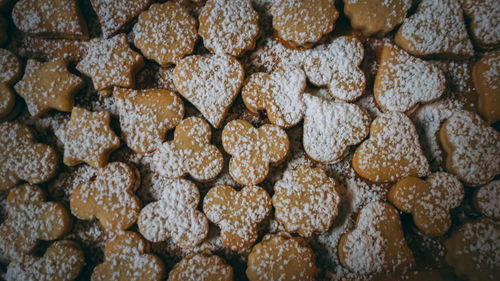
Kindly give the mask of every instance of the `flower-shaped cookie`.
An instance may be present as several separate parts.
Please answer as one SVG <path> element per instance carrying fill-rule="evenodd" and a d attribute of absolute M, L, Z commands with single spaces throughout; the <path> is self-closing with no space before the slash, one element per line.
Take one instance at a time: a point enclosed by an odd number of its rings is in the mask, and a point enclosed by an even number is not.
<path fill-rule="evenodd" d="M 375 183 L 394 182 L 408 176 L 422 177 L 430 174 L 429 165 L 420 146 L 416 130 L 412 122 L 405 114 L 397 112 L 389 112 L 378 116 L 371 124 L 369 138 L 362 143 L 355 151 L 352 162 L 353 167 L 358 174 L 367 179 Z"/>
<path fill-rule="evenodd" d="M 338 248 L 340 260 L 345 267 L 357 273 L 364 274 L 379 272 L 395 271 L 402 270 L 415 264 L 413 255 L 405 240 L 403 233 L 400 219 L 397 210 L 389 204 L 381 202 L 372 202 L 362 208 L 358 215 L 355 228 L 341 237 Z"/>
<path fill-rule="evenodd" d="M 110 126 L 110 115 L 107 111 L 95 112 L 91 112 L 79 107 L 74 107 L 71 114 L 71 118 L 63 130 L 59 133 L 58 137 L 64 145 L 64 155 L 63 160 L 65 165 L 73 166 L 84 162 L 95 168 L 102 168 L 107 162 L 109 154 L 120 146 L 120 140 L 113 131 Z"/>
<path fill-rule="evenodd" d="M 289 233 L 295 232 L 304 237 L 310 237 L 316 233 L 320 234 L 328 230 L 337 214 L 340 201 L 340 197 L 336 189 L 337 185 L 334 179 L 328 177 L 322 169 L 302 165 L 293 169 L 288 169 L 283 173 L 283 178 L 275 183 L 272 201 L 275 211 L 276 220 L 282 224 Z"/>
<path fill-rule="evenodd" d="M 500 220 L 500 180 L 495 180 L 486 185 L 481 187 L 476 190 L 473 196 L 473 202 L 475 207 L 484 215 L 497 220 Z"/>
<path fill-rule="evenodd" d="M 79 185 L 71 196 L 70 201 L 71 212 L 78 218 L 85 220 L 91 220 L 97 218 L 104 228 L 114 230 L 125 230 L 132 226 L 135 222 L 138 216 L 141 205 L 139 198 L 134 195 L 134 191 L 140 186 L 140 172 L 133 167 L 121 162 L 114 162 L 108 164 L 99 171 L 95 180 L 83 183 Z"/>
<path fill-rule="evenodd" d="M 209 190 L 203 201 L 203 210 L 209 220 L 218 225 L 221 230 L 221 239 L 224 245 L 234 251 L 243 250 L 252 246 L 255 242 L 258 236 L 258 229 L 257 224 L 264 220 L 271 210 L 271 199 L 265 190 L 257 186 L 247 186 L 238 192 L 229 186 L 218 186 Z"/>
<path fill-rule="evenodd" d="M 400 210 L 413 215 L 413 221 L 420 231 L 427 236 L 440 236 L 445 234 L 448 230 L 451 224 L 451 220 L 450 209 L 458 207 L 462 201 L 464 194 L 463 186 L 455 176 L 444 172 L 438 172 L 430 175 L 425 181 L 415 177 L 407 177 L 401 180 L 391 188 L 387 198 Z"/>
<path fill-rule="evenodd" d="M 498 174 L 500 174 L 500 133 L 491 127 L 475 113 L 467 111 L 457 111 L 447 120 L 443 124 L 439 132 L 439 137 L 442 146 L 447 155 L 446 158 L 446 170 L 454 174 L 467 185 L 473 186 L 477 186 L 485 184 L 489 182 Z"/>
<path fill-rule="evenodd" d="M 304 113 L 304 104 L 302 100 L 302 94 L 306 85 L 306 78 L 304 72 L 298 68 L 293 66 L 283 65 L 270 74 L 262 73 L 254 73 L 246 80 L 242 92 L 242 98 L 248 110 L 256 114 L 260 110 L 266 110 L 270 122 L 281 127 L 288 128 L 298 124 L 302 118 Z"/>
<path fill-rule="evenodd" d="M 57 174 L 58 160 L 56 151 L 51 147 L 45 144 L 36 143 L 31 129 L 18 123 L 5 122 L 0 124 L 0 160 L 0 191 L 5 191 L 9 189 L 24 180 L 30 183 L 35 184 L 45 182 Z"/>
<path fill-rule="evenodd" d="M 200 253 L 198 254 L 192 254 L 185 257 L 177 264 L 174 267 L 170 273 L 168 281 L 200 280 L 234 281 L 233 270 L 231 266 L 226 264 L 226 263 L 223 259 L 216 255 L 209 255 Z"/>
<path fill-rule="evenodd" d="M 173 75 L 174 84 L 179 93 L 196 107 L 209 122 L 213 127 L 218 128 L 224 119 L 226 114 L 237 95 L 243 83 L 244 75 L 244 71 L 240 62 L 233 57 L 225 55 L 215 55 L 206 57 L 195 55 L 186 58 L 180 61 L 175 68 Z"/>
<path fill-rule="evenodd" d="M 248 122 L 244 120 L 233 120 L 224 127 L 222 134 L 222 143 L 226 152 L 232 155 L 229 165 L 229 170 L 231 177 L 239 183 L 245 185 L 253 185 L 262 182 L 266 177 L 269 171 L 269 164 L 276 164 L 283 160 L 288 153 L 290 145 L 286 132 L 278 126 L 266 124 L 256 129 Z"/>
<path fill-rule="evenodd" d="M 33 185 L 25 184 L 12 189 L 6 199 L 7 203 L 7 211 L 8 215 L 6 219 L 0 226 L 0 251 L 6 254 L 11 258 L 22 256 L 35 248 L 40 240 L 48 241 L 57 239 L 62 237 L 71 230 L 72 222 L 71 216 L 64 206 L 60 203 L 54 202 L 46 202 L 44 192 L 38 187 Z"/>
<path fill-rule="evenodd" d="M 24 281 L 28 280 L 49 281 L 72 281 L 76 279 L 85 264 L 85 259 L 83 251 L 77 243 L 69 240 L 62 240 L 53 243 L 46 251 L 42 257 L 37 257 L 30 255 L 25 255 L 20 259 L 9 263 L 5 277 L 6 281 Z"/>
<path fill-rule="evenodd" d="M 310 82 L 318 86 L 327 86 L 331 95 L 336 99 L 352 102 L 359 98 L 363 94 L 366 83 L 366 79 L 364 74 L 358 66 L 361 64 L 364 54 L 364 49 L 362 44 L 359 40 L 352 36 L 342 36 L 334 40 L 328 44 L 321 45 L 311 50 L 304 60 L 303 67 Z"/>
<path fill-rule="evenodd" d="M 210 144 L 211 136 L 211 128 L 209 124 L 201 118 L 195 117 L 190 117 L 185 119 L 175 128 L 173 140 L 162 144 L 153 156 L 153 168 L 161 175 L 170 178 L 179 178 L 188 173 L 196 180 L 201 181 L 206 181 L 214 179 L 222 170 L 224 164 L 224 160 L 222 154 L 215 145 Z"/>
<path fill-rule="evenodd" d="M 500 6 L 496 0 L 461 0 L 461 6 L 466 18 L 470 20 L 468 21 L 470 34 L 475 44 L 481 48 L 488 49 L 492 49 L 497 48 L 500 44 L 500 29 L 497 28 L 500 21 Z"/>
<path fill-rule="evenodd" d="M 477 109 L 480 115 L 484 117 L 489 123 L 494 123 L 500 121 L 500 51 L 494 51 L 487 54 L 477 62 L 474 65 L 472 71 L 472 78 L 478 95 Z"/>
<path fill-rule="evenodd" d="M 185 179 L 178 179 L 172 181 L 169 186 L 165 186 L 162 196 L 160 200 L 149 204 L 142 209 L 137 222 L 140 233 L 147 239 L 153 242 L 159 242 L 172 238 L 174 243 L 182 247 L 192 247 L 197 245 L 204 240 L 208 232 L 208 221 L 204 214 L 196 209 L 200 199 L 199 192 L 195 184 Z"/>
<path fill-rule="evenodd" d="M 107 242 L 105 248 L 105 255 L 104 262 L 96 266 L 90 278 L 94 281 L 121 280 L 152 281 L 156 281 L 163 280 L 165 273 L 165 268 L 163 263 L 160 258 L 152 254 L 146 254 L 147 244 L 141 236 L 134 232 L 126 231 Z"/>
<path fill-rule="evenodd" d="M 361 107 L 357 105 L 343 102 L 329 101 L 314 95 L 304 94 L 304 102 L 306 107 L 304 119 L 303 142 L 304 149 L 308 156 L 316 161 L 323 163 L 334 163 L 339 161 L 345 156 L 348 151 L 350 146 L 358 144 L 368 135 L 370 123 L 370 118 L 367 112 Z"/>
<path fill-rule="evenodd" d="M 122 132 L 122 136 L 129 147 L 136 152 L 142 155 L 155 151 L 164 140 L 166 132 L 178 125 L 184 115 L 184 105 L 180 97 L 176 94 L 167 90 L 160 89 L 140 90 L 139 91 L 122 88 L 115 88 L 113 94 L 116 107 L 120 116 L 120 128 Z"/>

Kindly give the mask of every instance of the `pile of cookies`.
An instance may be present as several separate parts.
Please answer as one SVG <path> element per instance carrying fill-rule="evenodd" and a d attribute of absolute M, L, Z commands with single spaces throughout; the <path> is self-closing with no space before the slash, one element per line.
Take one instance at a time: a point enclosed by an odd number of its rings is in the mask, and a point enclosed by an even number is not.
<path fill-rule="evenodd" d="M 496 0 L 101 0 L 0 0 L 0 280 L 472 280 L 500 280 L 500 2 Z"/>

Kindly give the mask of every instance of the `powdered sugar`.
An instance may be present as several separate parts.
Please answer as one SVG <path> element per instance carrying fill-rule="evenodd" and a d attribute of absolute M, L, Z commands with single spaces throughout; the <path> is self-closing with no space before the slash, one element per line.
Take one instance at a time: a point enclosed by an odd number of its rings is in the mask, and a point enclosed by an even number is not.
<path fill-rule="evenodd" d="M 495 180 L 488 184 L 479 188 L 474 195 L 474 202 L 476 207 L 480 212 L 489 217 L 496 219 L 500 219 L 500 180 Z"/>

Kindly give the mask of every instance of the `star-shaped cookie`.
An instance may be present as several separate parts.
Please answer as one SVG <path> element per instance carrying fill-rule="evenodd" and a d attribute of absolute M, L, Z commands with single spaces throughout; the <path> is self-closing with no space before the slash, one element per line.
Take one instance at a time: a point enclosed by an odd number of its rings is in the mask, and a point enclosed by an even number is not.
<path fill-rule="evenodd" d="M 31 115 L 38 116 L 52 109 L 68 112 L 72 110 L 74 102 L 73 98 L 75 93 L 79 90 L 83 88 L 84 84 L 83 80 L 79 77 L 70 73 L 67 69 L 65 61 L 59 60 L 43 63 L 29 58 L 25 71 L 24 77 L 14 87 L 15 91 L 24 99 Z"/>

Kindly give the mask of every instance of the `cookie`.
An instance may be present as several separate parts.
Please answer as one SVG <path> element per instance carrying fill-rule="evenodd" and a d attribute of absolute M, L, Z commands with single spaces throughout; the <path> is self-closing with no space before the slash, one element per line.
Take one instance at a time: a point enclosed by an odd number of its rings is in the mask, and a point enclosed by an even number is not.
<path fill-rule="evenodd" d="M 484 217 L 477 220 L 468 222 L 454 229 L 451 234 L 450 238 L 445 241 L 445 245 L 447 252 L 445 257 L 448 264 L 454 268 L 456 275 L 471 281 L 495 281 L 500 274 L 500 267 L 498 263 L 498 254 L 500 250 L 500 224 Z"/>
<path fill-rule="evenodd" d="M 412 0 L 392 0 L 388 1 L 376 0 L 343 0 L 344 4 L 344 12 L 349 19 L 352 27 L 355 29 L 360 30 L 365 36 L 369 36 L 373 35 L 381 37 L 393 30 L 397 26 L 402 23 L 405 18 L 408 11 L 411 8 Z"/>
<path fill-rule="evenodd" d="M 120 128 L 122 132 L 121 136 L 129 147 L 136 152 L 143 155 L 154 152 L 163 141 L 167 132 L 179 124 L 184 116 L 184 104 L 178 95 L 168 90 L 158 89 L 138 90 L 134 90 L 122 88 L 114 88 L 113 95 L 115 103 L 120 118 Z"/>
<path fill-rule="evenodd" d="M 364 53 L 364 49 L 362 43 L 356 38 L 352 36 L 343 36 L 335 39 L 330 43 L 318 46 L 311 50 L 304 58 L 303 67 L 309 81 L 316 86 L 328 86 L 329 92 L 333 98 L 351 102 L 355 101 L 363 94 L 366 83 L 365 75 L 359 67 L 363 59 Z"/>
<path fill-rule="evenodd" d="M 209 220 L 218 225 L 221 230 L 220 236 L 223 244 L 228 248 L 234 251 L 239 251 L 250 248 L 255 242 L 258 236 L 258 224 L 267 217 L 271 210 L 271 199 L 267 192 L 262 188 L 257 186 L 246 186 L 238 192 L 230 186 L 225 185 L 221 185 L 210 189 L 203 200 L 203 210 Z"/>
<path fill-rule="evenodd" d="M 203 7 L 199 16 L 199 28 L 198 33 L 203 39 L 204 46 L 213 53 L 219 54 L 221 53 L 237 57 L 241 56 L 245 51 L 253 49 L 260 31 L 258 24 L 259 16 L 253 8 L 250 0 L 226 1 L 228 0 L 209 0 Z"/>
<path fill-rule="evenodd" d="M 484 215 L 497 220 L 500 220 L 500 205 L 497 203 L 500 202 L 500 180 L 495 180 L 486 185 L 481 187 L 476 190 L 473 196 L 473 202 L 476 209 Z"/>
<path fill-rule="evenodd" d="M 341 237 L 338 247 L 340 260 L 345 267 L 354 272 L 362 274 L 397 271 L 401 271 L 413 266 L 415 262 L 412 253 L 405 240 L 403 233 L 400 219 L 397 210 L 389 204 L 381 202 L 371 202 L 360 210 L 357 217 L 355 228 Z"/>
<path fill-rule="evenodd" d="M 36 142 L 33 134 L 30 128 L 19 123 L 4 122 L 0 124 L 0 160 L 0 187 L 0 191 L 6 191 L 22 181 L 26 181 L 32 184 L 44 183 L 56 175 L 58 167 L 58 157 L 56 151 L 49 145 Z"/>
<path fill-rule="evenodd" d="M 433 57 L 438 56 L 450 58 L 466 57 L 470 57 L 474 55 L 473 47 L 468 35 L 459 1 L 453 0 L 422 0 L 419 4 L 416 12 L 411 16 L 405 20 L 396 34 L 394 39 L 397 45 L 413 55 L 425 57 Z"/>
<path fill-rule="evenodd" d="M 379 183 L 388 182 L 394 182 L 408 176 L 422 177 L 430 174 L 429 165 L 421 149 L 416 130 L 412 122 L 405 114 L 397 112 L 389 112 L 378 116 L 371 124 L 369 138 L 362 143 L 355 151 L 352 162 L 353 167 L 357 174 L 373 182 Z"/>
<path fill-rule="evenodd" d="M 18 40 L 19 47 L 18 52 L 24 56 L 29 57 L 35 57 L 43 61 L 62 60 L 69 62 L 79 62 L 85 55 L 89 46 L 89 41 L 65 39 L 51 39 L 35 37 L 29 37 L 27 36 Z"/>
<path fill-rule="evenodd" d="M 153 169 L 161 175 L 170 178 L 180 178 L 187 174 L 197 181 L 208 181 L 216 178 L 222 170 L 224 163 L 223 155 L 215 145 L 210 144 L 211 136 L 211 128 L 209 124 L 201 118 L 195 117 L 190 117 L 185 119 L 175 128 L 173 141 L 164 142 L 153 155 Z"/>
<path fill-rule="evenodd" d="M 304 164 L 295 168 L 285 170 L 282 179 L 276 182 L 274 186 L 274 194 L 272 198 L 272 202 L 275 209 L 275 214 L 276 220 L 282 224 L 289 233 L 297 233 L 301 236 L 306 237 L 310 237 L 314 234 L 319 234 L 323 233 L 329 229 L 338 213 L 338 207 L 340 203 L 340 196 L 336 189 L 339 187 L 335 180 L 327 176 L 325 172 L 319 168 L 313 168 Z"/>
<path fill-rule="evenodd" d="M 122 162 L 113 162 L 100 169 L 95 179 L 91 181 L 80 184 L 73 193 L 70 198 L 70 206 L 73 215 L 82 220 L 92 220 L 97 218 L 105 229 L 114 230 L 124 230 L 130 228 L 135 222 L 139 214 L 141 206 L 141 202 L 134 193 L 140 185 L 140 174 L 138 170 L 133 167 Z"/>
<path fill-rule="evenodd" d="M 166 241 L 170 237 L 175 244 L 184 248 L 194 247 L 200 243 L 206 238 L 208 231 L 208 221 L 204 214 L 196 209 L 200 199 L 199 190 L 194 183 L 184 179 L 172 180 L 169 185 L 164 188 L 162 195 L 159 201 L 153 202 L 147 205 L 141 210 L 137 223 L 140 233 L 148 240 L 154 242 Z"/>
<path fill-rule="evenodd" d="M 317 269 L 314 260 L 314 254 L 311 249 L 307 246 L 304 240 L 298 237 L 292 237 L 284 232 L 277 234 L 269 234 L 264 237 L 261 242 L 254 246 L 248 257 L 246 275 L 250 281 L 265 280 L 273 281 L 282 280 L 315 280 L 315 277 Z"/>
<path fill-rule="evenodd" d="M 350 147 L 359 143 L 369 134 L 370 119 L 368 113 L 361 107 L 357 105 L 343 102 L 329 101 L 308 94 L 304 96 L 304 101 L 306 108 L 304 119 L 303 142 L 304 150 L 309 157 L 318 162 L 328 164 L 334 163 L 340 161 L 347 153 Z"/>
<path fill-rule="evenodd" d="M 92 273 L 91 279 L 95 281 L 116 280 L 129 280 L 146 281 L 150 280 L 155 281 L 163 280 L 165 273 L 165 267 L 160 258 L 153 254 L 147 254 L 148 245 L 140 235 L 134 232 L 126 231 L 110 240 L 106 244 L 104 251 L 105 253 L 104 262 L 96 266 Z"/>
<path fill-rule="evenodd" d="M 49 246 L 42 257 L 36 257 L 31 255 L 27 255 L 16 261 L 9 263 L 5 277 L 5 281 L 24 281 L 28 280 L 51 281 L 73 281 L 78 277 L 85 263 L 85 259 L 84 254 L 81 248 L 76 242 L 68 240 L 62 240 L 55 242 Z"/>
<path fill-rule="evenodd" d="M 59 0 L 34 1 L 30 0 L 19 0 L 14 6 L 12 10 L 12 19 L 17 28 L 23 32 L 32 35 L 43 36 L 57 38 L 87 39 L 89 37 L 85 21 L 79 9 L 77 0 L 69 0 L 65 1 Z"/>
<path fill-rule="evenodd" d="M 112 86 L 130 88 L 134 88 L 135 84 L 134 76 L 144 65 L 143 57 L 138 53 L 131 50 L 127 39 L 126 35 L 122 33 L 115 36 L 109 39 L 91 39 L 87 52 L 81 61 L 77 64 L 76 69 L 91 78 L 95 89 L 99 91 L 112 88 Z"/>
<path fill-rule="evenodd" d="M 286 132 L 278 126 L 266 124 L 257 129 L 251 124 L 244 120 L 233 120 L 224 127 L 222 134 L 222 143 L 224 150 L 232 156 L 229 165 L 229 171 L 232 178 L 239 183 L 245 185 L 253 185 L 262 182 L 266 177 L 269 171 L 269 164 L 277 164 L 283 160 L 288 153 L 290 145 Z"/>
<path fill-rule="evenodd" d="M 465 17 L 469 20 L 468 24 L 471 37 L 475 44 L 481 48 L 486 49 L 493 49 L 500 46 L 500 30 L 497 28 L 500 23 L 500 6 L 496 0 L 462 0 L 461 4 Z"/>
<path fill-rule="evenodd" d="M 11 258 L 16 258 L 30 252 L 36 247 L 40 240 L 48 241 L 58 239 L 64 236 L 71 230 L 72 224 L 72 220 L 70 215 L 66 208 L 60 203 L 56 202 L 46 202 L 45 195 L 43 191 L 35 185 L 26 184 L 17 187 L 11 190 L 6 199 L 7 205 L 6 204 L 7 217 L 0 226 L 0 252 L 4 253 Z"/>
<path fill-rule="evenodd" d="M 200 253 L 198 254 L 192 254 L 187 256 L 177 263 L 169 274 L 168 281 L 200 280 L 229 281 L 235 280 L 232 267 L 226 263 L 223 259 L 216 255 L 211 255 Z"/>
<path fill-rule="evenodd" d="M 133 26 L 134 38 L 134 43 L 137 48 L 141 50 L 142 54 L 149 59 L 156 61 L 160 65 L 165 67 L 171 64 L 177 64 L 184 56 L 192 53 L 197 39 L 196 21 L 189 13 L 186 8 L 172 2 L 168 2 L 161 4 L 152 4 L 148 10 L 143 12 L 139 15 L 137 23 Z"/>
<path fill-rule="evenodd" d="M 295 48 L 300 47 L 307 48 L 311 47 L 334 29 L 334 24 L 339 16 L 339 12 L 335 9 L 335 0 L 311 0 L 307 1 L 301 0 L 279 0 L 273 2 L 270 11 L 272 18 L 272 25 L 278 36 L 289 46 Z"/>
<path fill-rule="evenodd" d="M 103 36 L 107 38 L 115 34 L 126 26 L 151 4 L 152 0 L 137 0 L 133 1 L 123 0 L 116 1 L 98 0 L 90 0 L 91 4 L 99 19 Z"/>
<path fill-rule="evenodd" d="M 407 177 L 397 182 L 390 190 L 388 197 L 389 201 L 402 211 L 413 215 L 413 221 L 423 235 L 432 237 L 444 235 L 448 230 L 451 224 L 451 219 L 450 210 L 459 206 L 464 196 L 464 190 L 462 185 L 456 177 L 450 174 L 443 172 L 430 174 L 425 181 L 415 177 Z"/>
<path fill-rule="evenodd" d="M 257 113 L 262 110 L 266 112 L 270 122 L 281 127 L 286 128 L 292 127 L 299 123 L 303 116 L 304 112 L 304 104 L 302 100 L 302 94 L 306 85 L 306 77 L 303 71 L 299 68 L 290 65 L 286 65 L 278 68 L 270 74 L 259 72 L 253 74 L 247 78 L 241 94 L 244 103 L 246 107 L 250 112 Z"/>
<path fill-rule="evenodd" d="M 109 154 L 120 146 L 120 140 L 113 131 L 110 126 L 110 115 L 107 111 L 92 112 L 80 107 L 74 107 L 71 113 L 71 118 L 66 124 L 66 126 L 56 135 L 64 145 L 64 152 L 63 161 L 65 165 L 73 166 L 84 162 L 95 168 L 102 168 L 108 160 Z"/>
<path fill-rule="evenodd" d="M 472 78 L 477 92 L 478 98 L 477 109 L 480 115 L 484 117 L 489 123 L 494 123 L 500 121 L 500 51 L 494 51 L 487 54 L 477 62 L 474 65 L 472 71 Z"/>
<path fill-rule="evenodd" d="M 446 87 L 446 81 L 443 72 L 436 66 L 420 59 L 412 57 L 403 50 L 394 45 L 386 43 L 381 47 L 378 70 L 375 79 L 373 89 L 376 102 L 382 111 L 391 111 L 408 112 L 415 108 L 418 104 L 431 102 L 437 100 L 443 93 Z"/>
<path fill-rule="evenodd" d="M 0 49 L 0 69 L 2 69 L 2 72 L 0 72 L 0 83 L 4 83 L 8 85 L 12 85 L 14 83 L 20 78 L 22 71 L 22 67 L 21 62 L 14 53 L 6 49 Z"/>
<path fill-rule="evenodd" d="M 446 170 L 454 174 L 467 185 L 472 186 L 479 186 L 488 183 L 498 174 L 500 174 L 500 133 L 491 127 L 475 113 L 467 111 L 456 111 L 452 116 L 443 123 L 439 132 L 439 137 L 442 147 L 446 154 Z"/>
<path fill-rule="evenodd" d="M 69 72 L 65 61 L 61 60 L 51 61 L 44 63 L 29 58 L 26 66 L 24 76 L 14 87 L 15 91 L 25 100 L 28 110 L 32 116 L 39 116 L 47 112 L 51 109 L 67 112 L 72 110 L 74 103 L 74 95 L 84 87 L 84 81 L 79 77 Z"/>
<path fill-rule="evenodd" d="M 4 121 L 14 109 L 14 108 L 16 104 L 16 98 L 14 93 L 8 85 L 4 83 L 0 82 L 0 121 Z"/>

